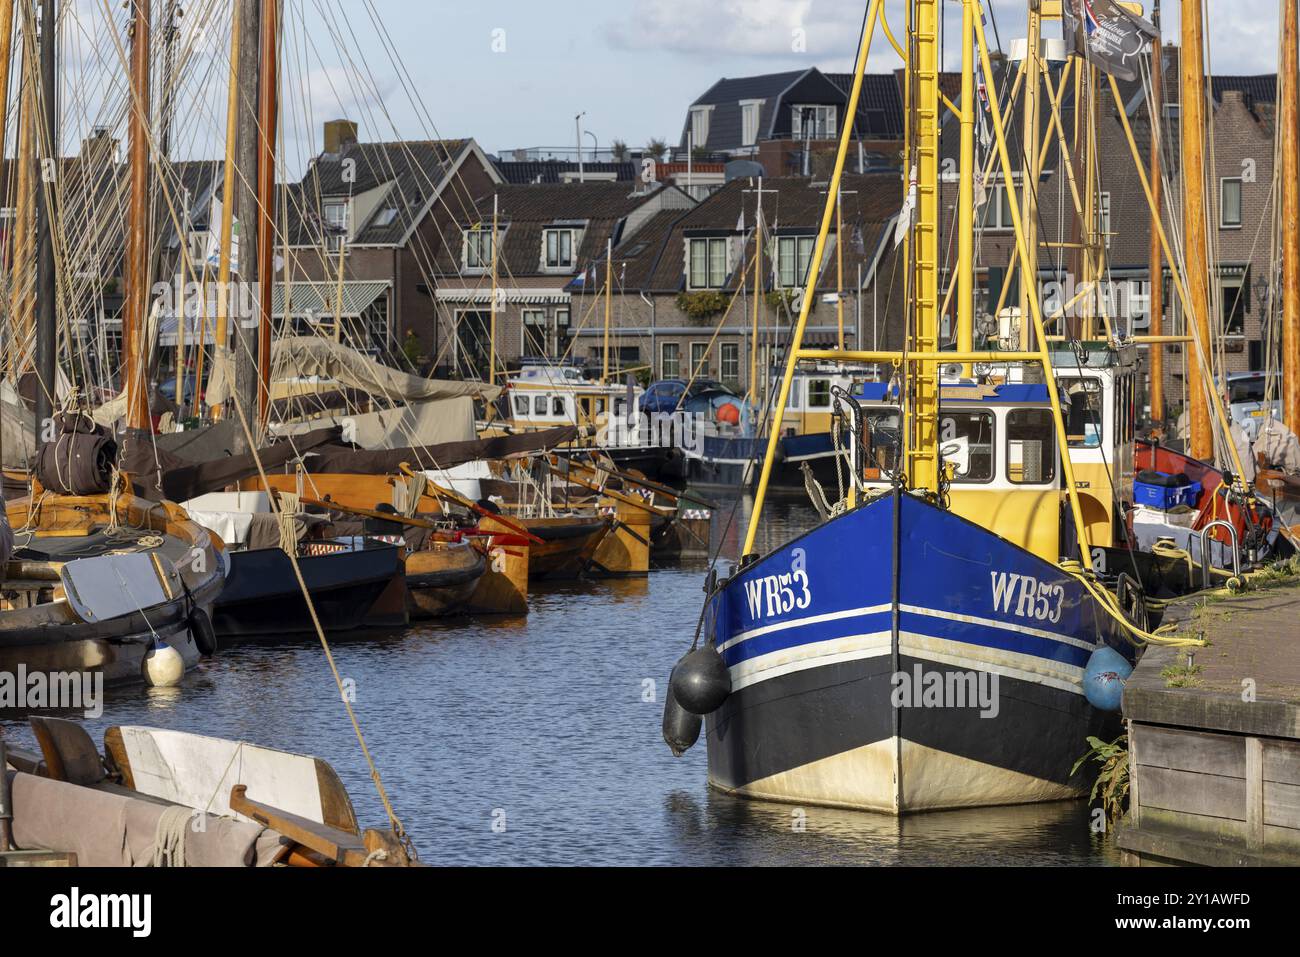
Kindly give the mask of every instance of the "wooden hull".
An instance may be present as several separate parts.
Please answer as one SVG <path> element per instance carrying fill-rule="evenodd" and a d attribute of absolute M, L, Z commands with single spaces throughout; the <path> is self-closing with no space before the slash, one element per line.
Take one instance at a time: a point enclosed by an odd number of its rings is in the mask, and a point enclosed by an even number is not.
<path fill-rule="evenodd" d="M 218 635 L 235 640 L 266 640 L 312 632 L 315 628 L 289 557 L 280 549 L 262 549 L 233 553 L 227 585 L 215 607 L 214 622 Z M 366 624 L 370 611 L 395 578 L 404 575 L 400 548 L 387 545 L 299 558 L 299 565 L 322 627 L 332 633 L 351 631 Z"/>
<path fill-rule="evenodd" d="M 647 575 L 649 571 L 652 527 L 654 516 L 643 508 L 620 503 L 613 517 L 613 527 L 602 539 L 592 556 L 591 569 L 593 574 L 603 577 L 635 577 Z"/>
<path fill-rule="evenodd" d="M 523 519 L 519 521 L 531 533 L 542 540 L 540 544 L 534 542 L 529 551 L 529 578 L 534 579 L 563 580 L 577 578 L 587 571 L 599 546 L 612 527 L 612 522 L 602 517 L 563 517 L 540 519 Z"/>
<path fill-rule="evenodd" d="M 478 539 L 486 550 L 487 560 L 485 570 L 465 608 L 475 614 L 527 615 L 528 611 L 528 585 L 531 547 L 530 540 L 512 532 L 503 524 L 491 518 L 483 518 L 478 526 L 480 531 L 490 533 Z"/>
<path fill-rule="evenodd" d="M 186 670 L 197 664 L 202 655 L 191 626 L 197 614 L 209 614 L 225 583 L 223 547 L 217 537 L 189 520 L 184 511 L 172 503 L 151 503 L 124 492 L 111 506 L 107 496 L 42 496 L 33 516 L 31 502 L 25 498 L 9 503 L 6 512 L 13 527 L 33 526 L 37 533 L 6 568 L 0 612 L 0 672 L 81 673 L 102 674 L 105 685 L 124 685 L 151 681 L 147 662 L 159 641 L 176 650 Z M 113 518 L 122 526 L 154 533 L 160 544 L 152 545 L 139 538 L 133 548 L 151 559 L 162 591 L 147 607 L 96 618 L 67 595 L 68 581 L 75 580 L 74 568 L 80 559 L 106 560 L 130 543 L 103 533 Z"/>
<path fill-rule="evenodd" d="M 406 580 L 408 610 L 411 618 L 431 618 L 444 616 L 462 610 L 475 591 L 487 568 L 487 561 L 482 552 L 469 543 L 434 542 L 430 548 L 414 552 L 406 559 Z"/>

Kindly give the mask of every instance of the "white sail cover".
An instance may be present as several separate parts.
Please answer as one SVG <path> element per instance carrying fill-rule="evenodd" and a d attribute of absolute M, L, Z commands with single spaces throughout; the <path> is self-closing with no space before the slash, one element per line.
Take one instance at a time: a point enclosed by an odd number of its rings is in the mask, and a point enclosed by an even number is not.
<path fill-rule="evenodd" d="M 332 380 L 342 387 L 356 389 L 394 401 L 414 401 L 469 397 L 492 402 L 501 394 L 501 388 L 483 383 L 430 379 L 405 373 L 382 364 L 343 344 L 318 337 L 305 336 L 283 338 L 273 343 L 271 381 L 278 382 L 311 377 Z M 224 364 L 218 364 L 205 396 L 210 405 L 220 404 L 230 397 L 228 374 Z"/>
<path fill-rule="evenodd" d="M 13 384 L 5 380 L 0 386 L 0 447 L 3 453 L 3 467 L 22 470 L 33 466 L 35 457 L 35 438 L 33 416 L 22 403 Z"/>

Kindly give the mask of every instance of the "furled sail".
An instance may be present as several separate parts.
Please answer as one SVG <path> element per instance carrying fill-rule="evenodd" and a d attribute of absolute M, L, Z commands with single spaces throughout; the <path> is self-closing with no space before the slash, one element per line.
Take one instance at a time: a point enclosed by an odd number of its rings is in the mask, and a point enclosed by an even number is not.
<path fill-rule="evenodd" d="M 277 382 L 315 377 L 336 382 L 345 387 L 358 389 L 392 401 L 425 401 L 464 397 L 479 398 L 491 403 L 501 394 L 501 388 L 484 383 L 429 379 L 405 373 L 382 364 L 340 343 L 313 336 L 279 338 L 273 345 L 270 381 Z M 224 365 L 218 365 L 206 393 L 208 405 L 218 405 L 230 398 L 230 386 Z"/>

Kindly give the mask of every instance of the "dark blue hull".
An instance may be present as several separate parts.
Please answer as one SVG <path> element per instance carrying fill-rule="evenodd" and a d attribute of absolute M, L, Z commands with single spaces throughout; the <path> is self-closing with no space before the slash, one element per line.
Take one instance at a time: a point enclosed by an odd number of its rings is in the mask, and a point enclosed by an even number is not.
<path fill-rule="evenodd" d="M 749 796 L 897 813 L 1068 798 L 1085 792 L 1084 781 L 1070 773 L 1090 735 L 1105 735 L 1117 721 L 1087 704 L 1080 681 L 1089 656 L 1103 643 L 1128 650 L 1117 623 L 1098 607 L 1078 579 L 972 523 L 905 494 L 888 493 L 776 550 L 732 578 L 711 605 L 715 642 L 730 669 L 733 693 L 708 720 L 710 783 Z"/>

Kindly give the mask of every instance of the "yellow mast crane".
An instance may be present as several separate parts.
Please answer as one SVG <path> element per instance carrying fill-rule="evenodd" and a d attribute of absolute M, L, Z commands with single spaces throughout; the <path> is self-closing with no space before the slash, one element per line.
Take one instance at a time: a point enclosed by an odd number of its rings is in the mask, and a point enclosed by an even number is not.
<path fill-rule="evenodd" d="M 913 107 L 917 133 L 913 146 L 916 198 L 912 243 L 914 315 L 913 350 L 922 353 L 938 352 L 940 294 L 939 285 L 939 227 L 940 215 L 939 170 L 940 96 L 939 81 L 941 6 L 939 0 L 915 0 L 910 42 Z M 939 404 L 939 362 L 921 362 L 911 380 L 912 388 L 908 474 L 910 487 L 937 493 L 939 485 L 938 426 Z M 959 263 L 970 259 L 968 248 L 959 255 Z"/>
<path fill-rule="evenodd" d="M 961 352 L 971 352 L 974 346 L 974 181 L 974 175 L 960 175 L 958 202 L 958 226 L 957 349 Z M 974 40 L 973 10 L 967 3 L 962 10 L 961 42 L 962 46 L 961 65 L 960 168 L 964 173 L 975 169 L 975 125 L 977 110 L 975 101 Z M 971 365 L 963 365 L 963 375 L 970 375 Z"/>

